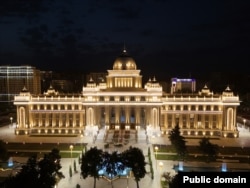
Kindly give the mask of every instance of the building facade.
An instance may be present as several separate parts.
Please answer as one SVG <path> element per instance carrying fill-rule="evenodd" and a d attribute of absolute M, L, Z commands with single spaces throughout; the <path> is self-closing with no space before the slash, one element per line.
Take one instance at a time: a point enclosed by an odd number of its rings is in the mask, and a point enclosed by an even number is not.
<path fill-rule="evenodd" d="M 51 134 L 55 135 L 82 134 L 86 133 L 89 129 L 96 130 L 101 128 L 110 129 L 123 129 L 127 130 L 134 129 L 145 129 L 148 135 L 159 134 L 167 134 L 178 124 L 181 129 L 182 136 L 204 136 L 227 137 L 238 137 L 238 132 L 236 122 L 237 108 L 240 104 L 239 97 L 234 95 L 228 86 L 222 94 L 213 94 L 206 85 L 201 91 L 183 94 L 179 93 L 167 93 L 163 91 L 162 87 L 155 78 L 150 78 L 143 87 L 142 82 L 142 76 L 133 58 L 124 49 L 122 54 L 116 58 L 113 64 L 113 68 L 107 71 L 107 77 L 97 84 L 90 76 L 88 83 L 82 88 L 82 92 L 78 94 L 67 94 L 59 93 L 51 86 L 46 93 L 37 95 L 30 93 L 25 87 L 15 99 L 14 103 L 17 109 L 17 125 L 15 131 L 16 134 Z"/>

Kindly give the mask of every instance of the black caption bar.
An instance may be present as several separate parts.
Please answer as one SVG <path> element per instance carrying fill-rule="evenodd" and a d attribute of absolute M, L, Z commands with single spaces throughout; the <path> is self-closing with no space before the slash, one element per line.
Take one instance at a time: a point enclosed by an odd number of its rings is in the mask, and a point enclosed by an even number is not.
<path fill-rule="evenodd" d="M 199 188 L 204 185 L 209 185 L 217 187 L 220 186 L 235 185 L 240 187 L 241 188 L 249 188 L 250 186 L 250 171 L 248 172 L 183 172 L 179 171 L 177 177 L 178 182 L 177 180 L 176 183 L 179 184 L 173 187 L 187 188 L 191 187 L 194 188 L 199 187 Z"/>

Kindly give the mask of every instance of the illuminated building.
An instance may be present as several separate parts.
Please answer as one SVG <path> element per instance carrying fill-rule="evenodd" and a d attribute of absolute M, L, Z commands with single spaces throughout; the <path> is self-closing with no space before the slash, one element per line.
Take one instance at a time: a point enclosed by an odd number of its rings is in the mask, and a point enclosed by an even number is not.
<path fill-rule="evenodd" d="M 14 103 L 17 108 L 17 121 L 16 134 L 52 134 L 56 135 L 75 134 L 82 134 L 87 130 L 92 128 L 119 129 L 146 129 L 148 135 L 159 134 L 166 134 L 178 124 L 180 125 L 182 136 L 197 136 L 238 137 L 238 133 L 236 123 L 236 109 L 240 104 L 239 97 L 234 95 L 228 86 L 222 94 L 214 94 L 205 86 L 200 92 L 180 93 L 167 93 L 162 90 L 162 87 L 155 78 L 150 78 L 143 87 L 142 82 L 142 77 L 134 59 L 124 50 L 121 55 L 116 58 L 113 64 L 113 69 L 107 71 L 108 73 L 105 79 L 98 83 L 90 77 L 88 83 L 82 88 L 82 92 L 78 94 L 65 94 L 59 93 L 51 86 L 46 93 L 39 95 L 35 95 L 24 89 L 19 95 L 15 97 Z"/>
<path fill-rule="evenodd" d="M 33 94 L 37 94 L 41 93 L 41 86 L 40 71 L 35 68 L 36 67 L 29 66 L 23 65 L 25 66 L 0 66 L 0 96 L 1 100 L 3 100 L 10 101 L 14 99 L 14 96 L 19 94 L 23 87 L 25 85 L 28 90 Z"/>
<path fill-rule="evenodd" d="M 194 79 L 189 78 L 189 79 L 173 78 L 171 80 L 171 94 L 179 92 L 187 92 L 192 93 L 196 91 L 196 80 Z"/>

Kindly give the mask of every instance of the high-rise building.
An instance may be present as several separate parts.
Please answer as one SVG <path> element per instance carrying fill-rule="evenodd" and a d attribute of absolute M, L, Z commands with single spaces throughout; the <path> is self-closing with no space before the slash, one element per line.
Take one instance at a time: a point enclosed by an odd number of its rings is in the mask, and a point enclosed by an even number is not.
<path fill-rule="evenodd" d="M 155 77 L 148 80 L 143 87 L 142 81 L 142 77 L 134 59 L 124 50 L 121 55 L 116 58 L 113 64 L 113 68 L 107 71 L 106 78 L 96 81 L 90 76 L 88 81 L 79 94 L 71 94 L 59 93 L 51 86 L 46 93 L 39 95 L 33 94 L 24 89 L 19 95 L 15 97 L 14 103 L 17 109 L 17 126 L 15 132 L 17 134 L 48 134 L 57 135 L 82 134 L 89 130 L 97 130 L 101 127 L 107 129 L 130 130 L 145 129 L 146 136 L 152 136 L 162 134 L 168 134 L 176 125 L 180 125 L 180 131 L 183 136 L 195 136 L 238 137 L 238 132 L 236 122 L 237 108 L 240 104 L 239 98 L 228 86 L 221 94 L 215 94 L 205 85 L 199 92 L 195 92 L 195 80 L 188 81 L 185 87 L 189 92 L 164 92 L 162 87 Z"/>
<path fill-rule="evenodd" d="M 26 65 L 22 66 L 0 66 L 0 95 L 1 101 L 10 101 L 14 99 L 14 96 L 19 94 L 21 90 L 25 87 L 29 90 L 31 94 L 35 94 L 36 95 L 41 93 L 41 86 L 40 71 L 34 67 Z"/>

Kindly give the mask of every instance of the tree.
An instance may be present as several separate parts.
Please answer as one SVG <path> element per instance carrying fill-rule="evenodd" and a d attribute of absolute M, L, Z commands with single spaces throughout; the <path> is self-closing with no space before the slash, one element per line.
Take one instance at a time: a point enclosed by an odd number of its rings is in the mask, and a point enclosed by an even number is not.
<path fill-rule="evenodd" d="M 208 162 L 215 160 L 219 150 L 219 146 L 215 144 L 212 144 L 209 139 L 210 138 L 204 137 L 199 141 L 199 148 L 200 150 L 207 159 L 207 163 Z"/>
<path fill-rule="evenodd" d="M 5 161 L 7 161 L 9 157 L 8 154 L 7 150 L 6 145 L 3 140 L 0 140 L 0 160 Z"/>
<path fill-rule="evenodd" d="M 180 186 L 179 185 L 181 181 L 180 180 L 180 176 L 178 173 L 172 177 L 169 183 L 169 188 L 179 188 Z"/>
<path fill-rule="evenodd" d="M 123 163 L 122 155 L 117 153 L 117 151 L 115 151 L 110 154 L 108 152 L 104 152 L 103 155 L 103 159 L 102 168 L 104 168 L 107 173 L 110 174 L 111 178 L 111 185 L 113 188 L 112 179 L 119 174 L 119 172 L 123 171 L 125 168 L 125 167 Z"/>
<path fill-rule="evenodd" d="M 72 168 L 70 164 L 69 169 L 69 176 L 72 177 Z"/>
<path fill-rule="evenodd" d="M 123 157 L 123 162 L 125 166 L 131 168 L 132 171 L 134 175 L 136 183 L 137 183 L 137 188 L 139 188 L 139 183 L 140 179 L 144 177 L 146 173 L 145 165 L 146 167 L 145 157 L 143 154 L 142 150 L 138 148 L 130 146 L 130 148 L 122 153 Z"/>
<path fill-rule="evenodd" d="M 181 137 L 180 128 L 178 123 L 170 132 L 169 135 L 169 139 L 172 145 L 175 145 Z"/>
<path fill-rule="evenodd" d="M 178 183 L 178 177 L 177 177 L 175 173 L 175 175 L 171 175 L 171 173 L 169 172 L 165 172 L 162 174 L 162 178 L 164 178 L 164 180 L 163 187 L 167 187 L 165 186 L 169 187 L 176 188 L 178 187 L 176 183 Z"/>
<path fill-rule="evenodd" d="M 101 168 L 102 168 L 102 164 L 103 158 L 102 159 L 103 153 L 103 151 L 99 149 L 96 148 L 98 147 L 94 147 L 92 148 L 91 148 L 87 151 L 86 151 L 82 157 L 81 170 L 81 174 L 84 179 L 90 176 L 94 178 L 94 188 L 96 187 L 96 179 L 100 178 L 98 173 Z"/>
<path fill-rule="evenodd" d="M 55 175 L 60 178 L 64 178 L 64 177 L 63 173 L 59 171 L 62 167 L 61 165 L 61 161 L 60 150 L 56 148 L 52 149 L 50 153 L 48 155 L 49 160 L 51 161 L 55 172 Z"/>
<path fill-rule="evenodd" d="M 180 128 L 178 124 L 170 131 L 169 138 L 169 139 L 171 143 L 175 149 L 178 155 L 182 158 L 184 158 L 185 157 L 187 153 L 186 142 L 184 137 L 182 135 L 181 137 Z"/>
<path fill-rule="evenodd" d="M 31 156 L 27 161 L 27 163 L 21 166 L 21 170 L 14 176 L 12 176 L 12 175 L 6 179 L 3 183 L 3 187 L 9 188 L 13 188 L 18 187 L 21 185 L 25 187 L 36 187 L 39 174 L 39 172 L 37 166 L 37 157 L 35 156 Z"/>
<path fill-rule="evenodd" d="M 57 182 L 57 178 L 59 174 L 61 176 L 59 177 L 64 177 L 62 173 L 58 171 L 61 168 L 59 150 L 55 149 L 53 149 L 49 154 L 45 154 L 43 159 L 39 161 L 38 162 L 37 157 L 36 155 L 29 158 L 26 164 L 22 165 L 21 170 L 14 176 L 12 176 L 6 179 L 3 183 L 4 187 L 9 188 L 13 188 L 22 186 L 25 187 L 47 188 L 53 188 Z"/>
<path fill-rule="evenodd" d="M 58 171 L 62 168 L 61 167 L 60 161 L 61 157 L 59 154 L 59 150 L 54 148 L 49 154 L 45 154 L 43 159 L 38 162 L 38 166 L 40 175 L 38 180 L 40 187 L 44 187 L 44 188 L 48 187 L 49 188 L 54 186 L 57 182 L 57 178 L 61 178 L 64 177 L 62 173 Z"/>
<path fill-rule="evenodd" d="M 76 165 L 76 161 L 74 159 L 74 172 L 76 173 L 77 172 Z"/>

